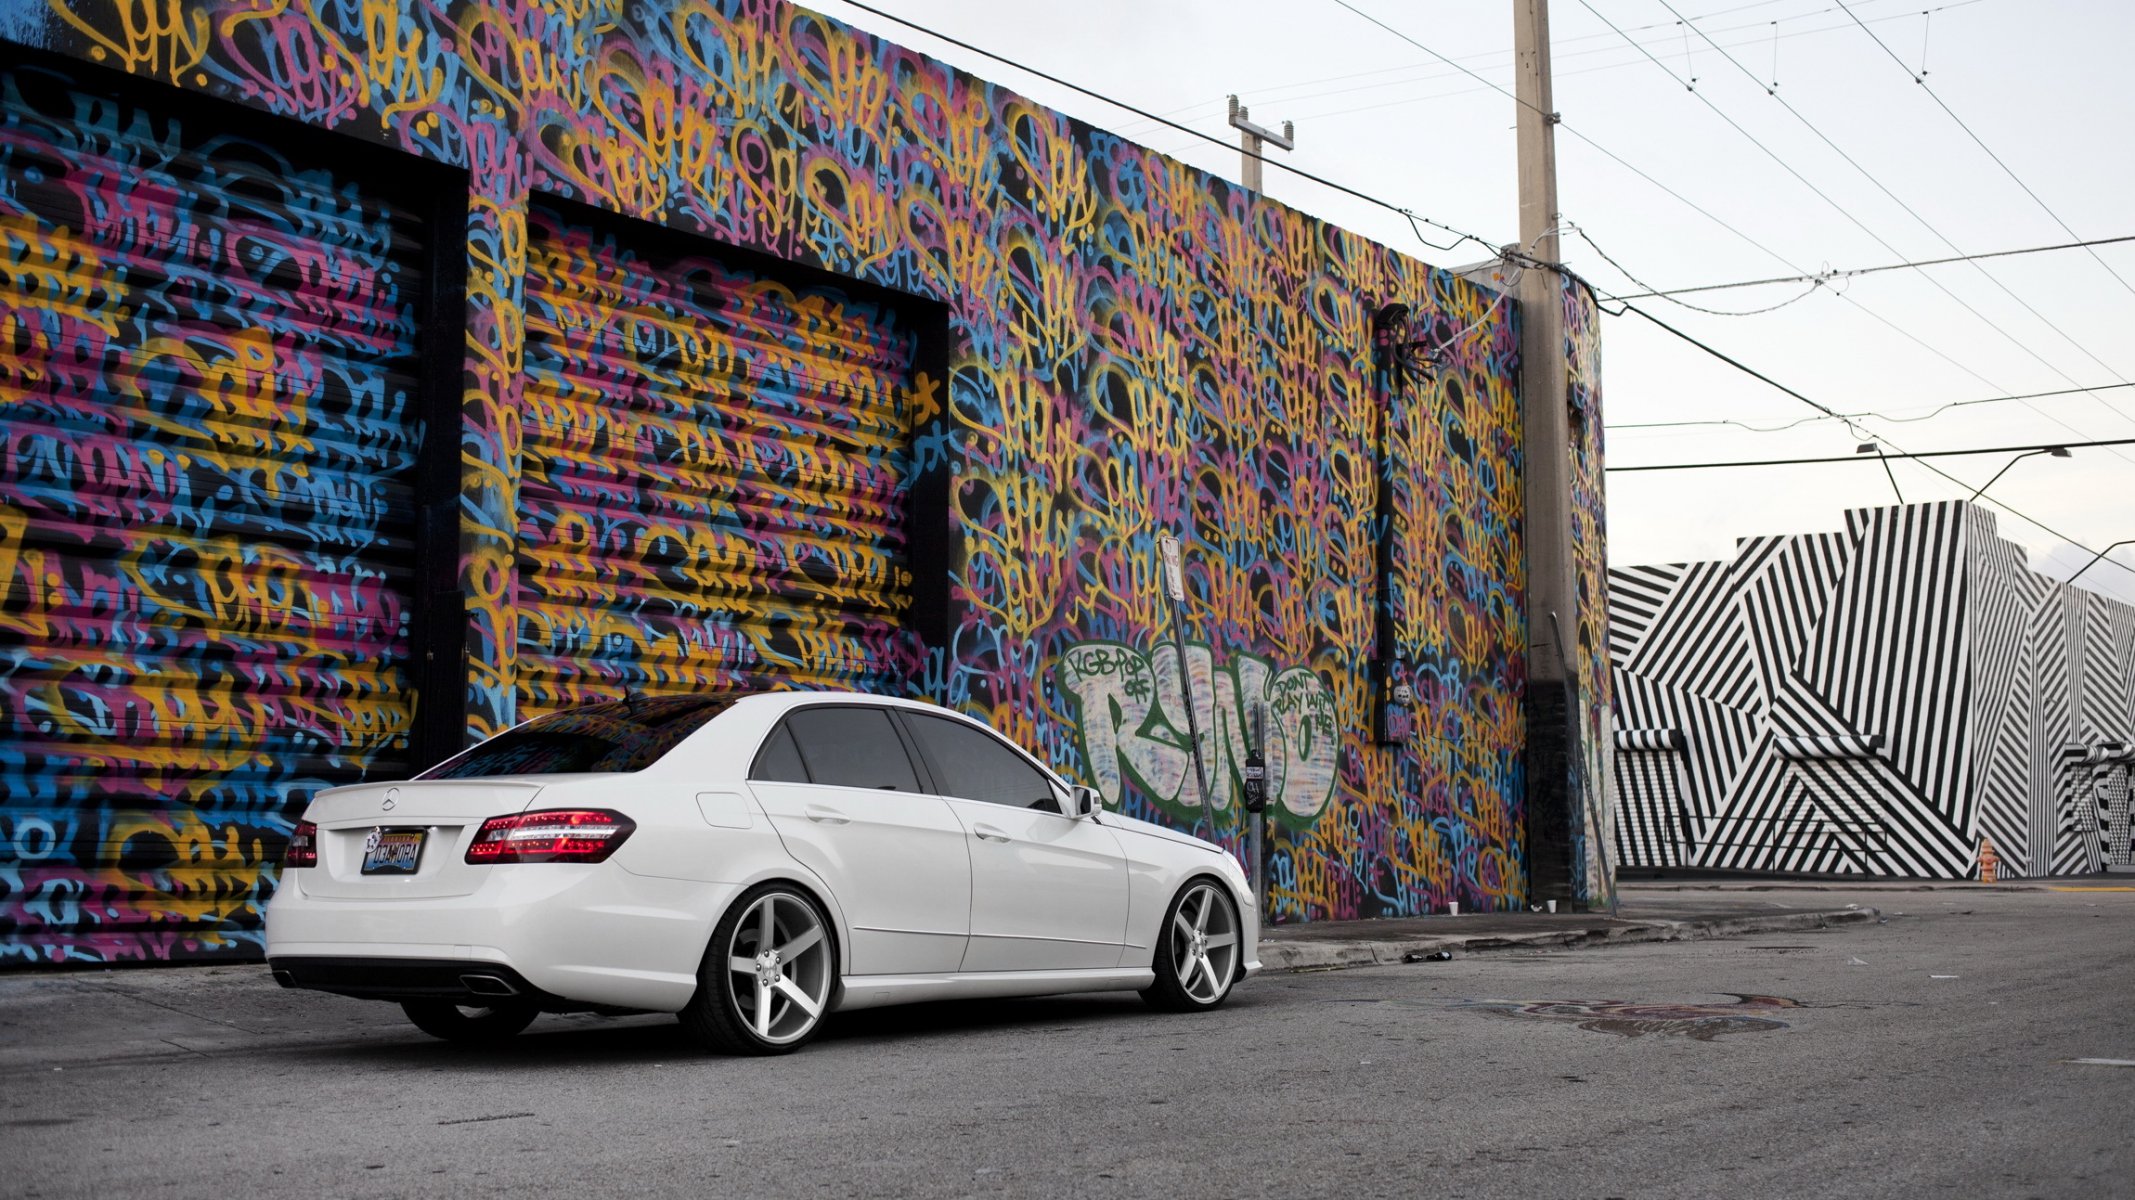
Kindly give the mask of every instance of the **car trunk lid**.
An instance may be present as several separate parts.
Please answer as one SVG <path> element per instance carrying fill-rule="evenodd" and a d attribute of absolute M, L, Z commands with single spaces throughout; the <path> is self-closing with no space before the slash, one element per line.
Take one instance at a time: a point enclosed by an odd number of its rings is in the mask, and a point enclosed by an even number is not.
<path fill-rule="evenodd" d="M 358 785 L 322 791 L 313 801 L 304 818 L 318 826 L 318 866 L 291 871 L 284 884 L 295 881 L 306 895 L 326 898 L 415 899 L 469 894 L 493 868 L 465 863 L 466 846 L 486 818 L 526 811 L 545 786 L 539 779 L 498 779 L 421 781 Z M 373 871 L 365 872 L 366 859 L 373 860 Z"/>

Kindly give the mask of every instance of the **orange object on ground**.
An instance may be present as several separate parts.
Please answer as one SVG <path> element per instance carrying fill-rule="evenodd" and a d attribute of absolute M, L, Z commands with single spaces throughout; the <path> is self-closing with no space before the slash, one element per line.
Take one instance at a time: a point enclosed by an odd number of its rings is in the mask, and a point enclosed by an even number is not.
<path fill-rule="evenodd" d="M 1987 884 L 1994 884 L 1998 882 L 1998 871 L 1999 857 L 1994 848 L 1990 839 L 1982 838 L 1980 843 L 1979 860 L 1980 882 Z"/>

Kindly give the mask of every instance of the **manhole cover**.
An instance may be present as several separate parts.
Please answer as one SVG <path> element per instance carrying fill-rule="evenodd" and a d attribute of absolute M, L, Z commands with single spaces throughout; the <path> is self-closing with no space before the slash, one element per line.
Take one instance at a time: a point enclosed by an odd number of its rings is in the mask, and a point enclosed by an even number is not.
<path fill-rule="evenodd" d="M 1510 1000 L 1488 999 L 1459 1002 L 1459 1007 L 1496 1017 L 1572 1023 L 1583 1029 L 1626 1036 L 1677 1035 L 1707 1042 L 1727 1034 L 1785 1029 L 1789 1024 L 1770 1015 L 1806 1008 L 1801 1002 L 1778 996 L 1728 993 L 1737 997 L 1734 1003 L 1719 1004 L 1638 1003 L 1614 1000 Z"/>

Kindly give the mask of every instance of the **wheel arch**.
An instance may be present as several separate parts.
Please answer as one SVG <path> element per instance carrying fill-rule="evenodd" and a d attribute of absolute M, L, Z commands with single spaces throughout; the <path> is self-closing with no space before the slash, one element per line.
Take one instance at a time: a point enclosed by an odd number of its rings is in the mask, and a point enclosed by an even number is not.
<path fill-rule="evenodd" d="M 712 952 L 712 940 L 720 923 L 749 893 L 766 884 L 781 884 L 802 891 L 829 916 L 837 969 L 834 973 L 832 1000 L 836 1000 L 842 991 L 843 976 L 849 965 L 848 953 L 852 935 L 844 911 L 825 882 L 801 863 L 769 865 L 753 873 L 744 881 L 734 885 L 732 894 L 710 917 L 709 921 L 701 932 L 699 962 L 704 962 Z M 700 966 L 699 988 L 702 983 Z"/>

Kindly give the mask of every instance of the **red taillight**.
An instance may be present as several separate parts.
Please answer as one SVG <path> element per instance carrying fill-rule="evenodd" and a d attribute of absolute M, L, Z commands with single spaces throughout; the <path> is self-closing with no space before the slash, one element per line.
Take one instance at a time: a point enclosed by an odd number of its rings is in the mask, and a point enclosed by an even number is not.
<path fill-rule="evenodd" d="M 631 819 L 610 810 L 558 809 L 491 817 L 482 824 L 465 854 L 467 864 L 559 862 L 596 863 L 605 860 L 636 828 Z"/>
<path fill-rule="evenodd" d="M 317 840 L 317 826 L 309 821 L 299 821 L 287 842 L 282 862 L 284 868 L 302 868 L 315 867 L 318 861 Z"/>

